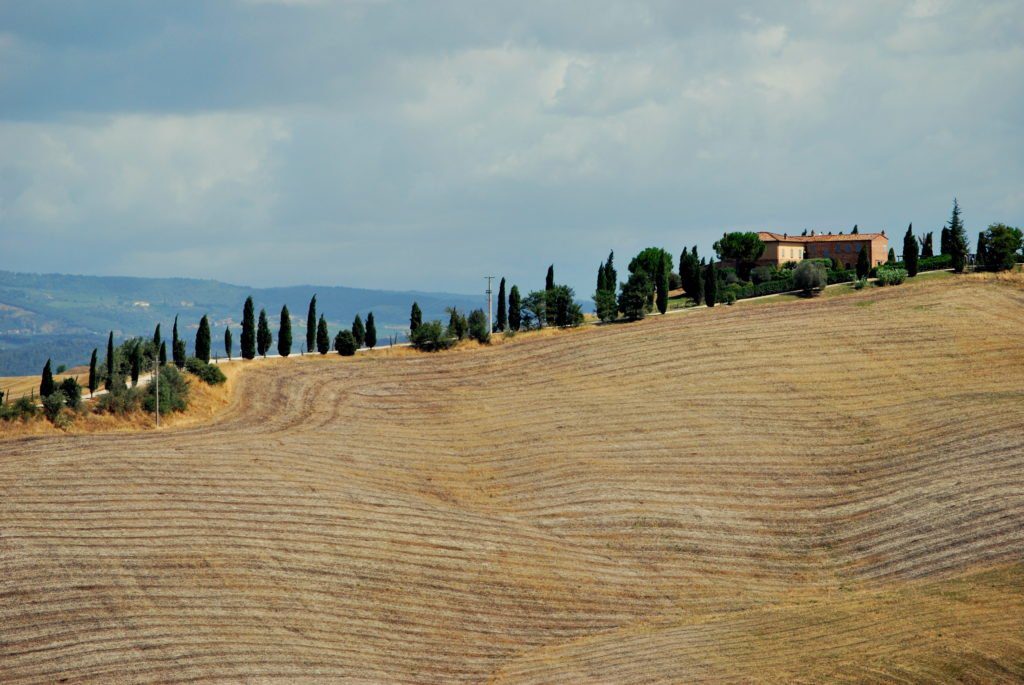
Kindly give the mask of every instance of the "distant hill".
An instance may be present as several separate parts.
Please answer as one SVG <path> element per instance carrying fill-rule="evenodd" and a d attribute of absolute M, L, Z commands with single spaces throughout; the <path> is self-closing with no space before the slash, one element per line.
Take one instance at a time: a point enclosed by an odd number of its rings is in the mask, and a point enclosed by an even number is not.
<path fill-rule="evenodd" d="M 342 326 L 349 327 L 356 313 L 374 312 L 380 342 L 385 345 L 388 335 L 405 336 L 411 304 L 417 300 L 426 319 L 445 319 L 445 307 L 452 306 L 467 310 L 485 305 L 483 297 L 460 294 L 389 291 L 333 286 L 299 286 L 272 288 L 254 288 L 209 280 L 174 278 L 100 277 L 54 274 L 30 274 L 0 271 L 0 376 L 38 373 L 48 357 L 57 365 L 87 363 L 92 348 L 105 346 L 107 333 L 113 329 L 115 340 L 137 335 L 151 335 L 157 322 L 161 323 L 164 336 L 170 338 L 173 318 L 179 315 L 179 330 L 191 349 L 200 317 L 209 314 L 214 333 L 214 353 L 223 353 L 222 339 L 224 326 L 231 325 L 237 350 L 242 309 L 245 298 L 252 294 L 257 312 L 265 307 L 276 337 L 281 306 L 287 304 L 293 319 L 294 351 L 298 351 L 300 339 L 304 342 L 306 313 L 310 297 L 316 292 L 319 312 L 326 315 L 332 334 Z"/>

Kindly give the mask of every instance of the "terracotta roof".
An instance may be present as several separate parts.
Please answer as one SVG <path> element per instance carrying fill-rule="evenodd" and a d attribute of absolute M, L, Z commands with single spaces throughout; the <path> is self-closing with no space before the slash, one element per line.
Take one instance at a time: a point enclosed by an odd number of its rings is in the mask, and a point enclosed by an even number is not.
<path fill-rule="evenodd" d="M 797 243 L 816 242 L 836 242 L 858 240 L 871 240 L 877 238 L 886 238 L 888 237 L 881 233 L 836 234 L 818 233 L 814 235 L 787 235 L 765 231 L 760 231 L 758 234 L 762 241 L 797 242 Z"/>

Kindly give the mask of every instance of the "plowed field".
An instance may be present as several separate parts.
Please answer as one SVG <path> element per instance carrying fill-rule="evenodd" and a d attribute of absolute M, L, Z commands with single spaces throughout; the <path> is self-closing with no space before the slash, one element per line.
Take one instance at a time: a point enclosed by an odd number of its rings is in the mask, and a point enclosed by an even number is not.
<path fill-rule="evenodd" d="M 780 305 L 722 307 L 560 335 L 522 337 L 494 348 L 449 353 L 310 357 L 252 364 L 238 376 L 230 408 L 204 426 L 126 434 L 0 440 L 0 678 L 2 682 L 370 681 L 374 682 L 929 681 L 1021 681 L 1024 674 L 1024 291 L 1012 285 L 957 279 Z"/>

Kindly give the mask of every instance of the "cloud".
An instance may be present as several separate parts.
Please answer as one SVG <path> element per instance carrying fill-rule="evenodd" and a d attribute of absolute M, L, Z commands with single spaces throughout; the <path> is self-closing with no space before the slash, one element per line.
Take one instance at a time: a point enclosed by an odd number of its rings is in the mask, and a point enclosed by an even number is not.
<path fill-rule="evenodd" d="M 79 256 L 83 271 L 223 277 L 241 282 L 320 283 L 475 291 L 482 272 L 500 273 L 534 288 L 548 262 L 585 297 L 592 285 L 594 265 L 613 247 L 621 257 L 652 243 L 674 251 L 698 242 L 705 254 L 727 228 L 871 227 L 940 226 L 957 194 L 970 221 L 1024 223 L 1022 197 L 1024 73 L 1024 8 L 1017 2 L 947 3 L 938 0 L 792 3 L 532 2 L 483 7 L 474 2 L 271 2 L 60 5 L 40 1 L 0 7 L 0 147 L 0 268 L 51 269 L 53 244 Z M 139 230 L 203 244 L 159 249 L 136 243 Z"/>

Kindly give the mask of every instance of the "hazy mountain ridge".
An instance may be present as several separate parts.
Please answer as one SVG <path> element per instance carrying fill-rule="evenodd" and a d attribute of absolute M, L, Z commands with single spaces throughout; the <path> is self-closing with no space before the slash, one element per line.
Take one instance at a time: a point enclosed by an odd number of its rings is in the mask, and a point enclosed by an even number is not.
<path fill-rule="evenodd" d="M 0 271 L 0 375 L 30 374 L 40 370 L 48 357 L 58 364 L 87 363 L 92 347 L 102 346 L 110 329 L 118 339 L 135 335 L 151 335 L 156 324 L 161 322 L 163 335 L 169 339 L 175 314 L 179 316 L 179 331 L 191 348 L 200 317 L 209 315 L 214 334 L 214 351 L 223 353 L 222 336 L 225 325 L 232 325 L 237 352 L 242 308 L 246 297 L 252 295 L 257 311 L 265 307 L 276 337 L 281 306 L 287 304 L 293 319 L 293 348 L 297 353 L 300 339 L 304 339 L 304 324 L 310 296 L 317 294 L 318 312 L 326 315 L 331 332 L 350 325 L 356 313 L 374 312 L 380 344 L 385 344 L 389 335 L 404 337 L 412 301 L 418 301 L 426 319 L 445 318 L 445 307 L 454 306 L 465 310 L 486 306 L 486 297 L 461 294 L 374 290 L 339 286 L 299 286 L 256 288 L 203 279 L 88 276 L 56 274 L 34 274 Z"/>

